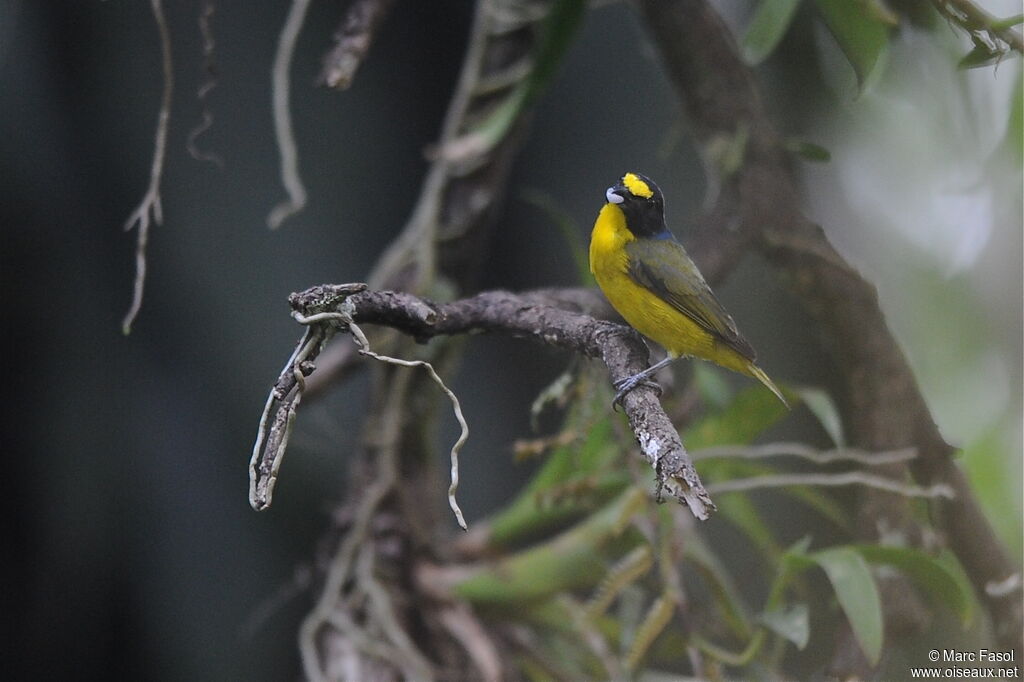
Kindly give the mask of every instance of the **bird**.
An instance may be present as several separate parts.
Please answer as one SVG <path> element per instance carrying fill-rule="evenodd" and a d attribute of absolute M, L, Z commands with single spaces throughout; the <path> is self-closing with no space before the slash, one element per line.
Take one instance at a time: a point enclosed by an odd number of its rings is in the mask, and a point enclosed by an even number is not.
<path fill-rule="evenodd" d="M 618 183 L 606 190 L 604 203 L 594 224 L 589 249 L 590 269 L 605 297 L 631 327 L 667 350 L 667 357 L 643 371 L 614 383 L 617 392 L 612 406 L 620 405 L 623 397 L 660 369 L 680 357 L 698 357 L 758 380 L 788 407 L 781 391 L 757 364 L 755 350 L 740 334 L 734 321 L 718 300 L 682 245 L 668 228 L 665 221 L 663 193 L 651 179 L 639 173 L 627 171 Z"/>

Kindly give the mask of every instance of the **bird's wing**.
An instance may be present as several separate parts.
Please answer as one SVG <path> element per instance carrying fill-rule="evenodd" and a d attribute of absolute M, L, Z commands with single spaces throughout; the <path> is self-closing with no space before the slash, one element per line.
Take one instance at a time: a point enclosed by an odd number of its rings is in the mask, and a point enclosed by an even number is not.
<path fill-rule="evenodd" d="M 628 275 L 639 285 L 645 288 L 686 316 L 744 357 L 753 361 L 756 353 L 748 342 L 740 335 L 733 320 L 719 302 L 681 245 L 673 239 L 648 239 L 630 242 L 625 247 L 628 257 Z"/>

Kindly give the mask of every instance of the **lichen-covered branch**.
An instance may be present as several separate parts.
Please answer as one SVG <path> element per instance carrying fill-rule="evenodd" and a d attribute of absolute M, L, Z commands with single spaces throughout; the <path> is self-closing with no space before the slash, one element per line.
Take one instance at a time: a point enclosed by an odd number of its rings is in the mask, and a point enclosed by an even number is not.
<path fill-rule="evenodd" d="M 448 303 L 435 303 L 407 293 L 388 291 L 358 291 L 362 284 L 319 285 L 309 290 L 317 300 L 337 300 L 343 307 L 345 317 L 355 323 L 387 326 L 421 341 L 437 336 L 463 334 L 481 331 L 531 337 L 541 342 L 602 360 L 608 368 L 613 383 L 632 376 L 646 367 L 647 349 L 640 336 L 628 327 L 555 306 L 566 302 L 549 291 L 518 295 L 499 291 L 485 292 L 472 297 Z M 659 494 L 664 487 L 699 519 L 707 519 L 715 507 L 703 486 L 676 430 L 662 408 L 652 387 L 642 386 L 627 394 L 621 402 L 642 453 L 656 473 Z M 254 451 L 253 471 L 260 468 Z M 298 379 L 302 372 L 291 372 Z M 261 468 L 274 468 L 264 463 Z"/>

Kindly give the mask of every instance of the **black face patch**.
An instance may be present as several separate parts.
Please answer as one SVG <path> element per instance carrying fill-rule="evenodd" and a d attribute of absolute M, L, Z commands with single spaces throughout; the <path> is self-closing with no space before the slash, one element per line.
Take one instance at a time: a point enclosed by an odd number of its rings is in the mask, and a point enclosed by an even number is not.
<path fill-rule="evenodd" d="M 624 181 L 633 176 L 632 180 L 618 184 L 608 191 L 622 197 L 622 202 L 617 204 L 626 216 L 626 223 L 629 230 L 637 237 L 649 237 L 660 236 L 667 232 L 664 216 L 664 201 L 662 193 L 656 184 L 645 176 L 634 173 L 624 175 Z M 650 189 L 650 197 L 634 194 L 630 189 Z"/>

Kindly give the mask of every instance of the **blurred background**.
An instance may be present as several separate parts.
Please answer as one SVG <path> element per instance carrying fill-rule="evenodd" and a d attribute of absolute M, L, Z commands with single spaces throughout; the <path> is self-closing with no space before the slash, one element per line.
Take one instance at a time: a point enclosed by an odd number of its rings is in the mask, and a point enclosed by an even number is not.
<path fill-rule="evenodd" d="M 265 228 L 266 213 L 283 198 L 272 131 L 269 72 L 287 3 L 218 2 L 213 20 L 218 84 L 207 99 L 215 121 L 198 145 L 224 159 L 223 168 L 194 160 L 184 150 L 188 131 L 200 121 L 201 60 L 197 2 L 167 3 L 176 82 L 163 191 L 164 224 L 152 228 L 145 303 L 130 337 L 119 331 L 131 294 L 136 236 L 120 229 L 147 187 L 161 86 L 159 42 L 148 2 L 51 2 L 0 2 L 0 129 L 5 336 L 16 349 L 7 412 L 5 521 L 13 550 L 5 622 L 13 664 L 26 678 L 287 679 L 298 673 L 295 631 L 310 602 L 301 578 L 344 488 L 347 458 L 358 438 L 365 378 L 357 376 L 328 396 L 303 406 L 271 511 L 257 514 L 248 507 L 246 469 L 266 393 L 302 331 L 288 318 L 287 294 L 318 283 L 360 281 L 403 224 L 415 201 L 459 67 L 473 7 L 470 2 L 397 3 L 350 91 L 336 94 L 313 85 L 341 13 L 337 3 L 313 2 L 293 63 L 291 105 L 309 206 L 275 232 Z M 807 210 L 841 251 L 874 284 L 946 439 L 963 448 L 962 460 L 996 529 L 1017 555 L 1021 550 L 1022 243 L 1020 59 L 968 72 L 954 68 L 970 44 L 948 26 L 903 30 L 862 95 L 830 36 L 804 7 L 779 49 L 758 72 L 780 132 L 827 147 L 832 162 L 800 166 Z M 514 289 L 578 283 L 566 238 L 530 197 L 542 196 L 571 218 L 584 240 L 609 184 L 631 168 L 656 178 L 668 197 L 668 222 L 685 243 L 687 219 L 701 211 L 704 178 L 656 56 L 628 3 L 600 3 L 588 16 L 553 85 L 539 103 L 530 138 L 516 163 L 481 287 Z M 516 339 L 473 338 L 454 384 L 474 431 L 464 452 L 460 498 L 470 524 L 510 497 L 530 467 L 512 463 L 511 441 L 530 435 L 528 409 L 535 395 L 566 367 L 569 357 Z M 718 292 L 774 378 L 791 383 L 813 382 L 827 372 L 827 362 L 803 325 L 804 318 L 762 262 L 750 257 Z M 720 8 L 740 31 L 754 6 L 745 0 L 727 0 Z M 1014 3 L 988 3 L 994 14 L 1012 14 Z"/>

